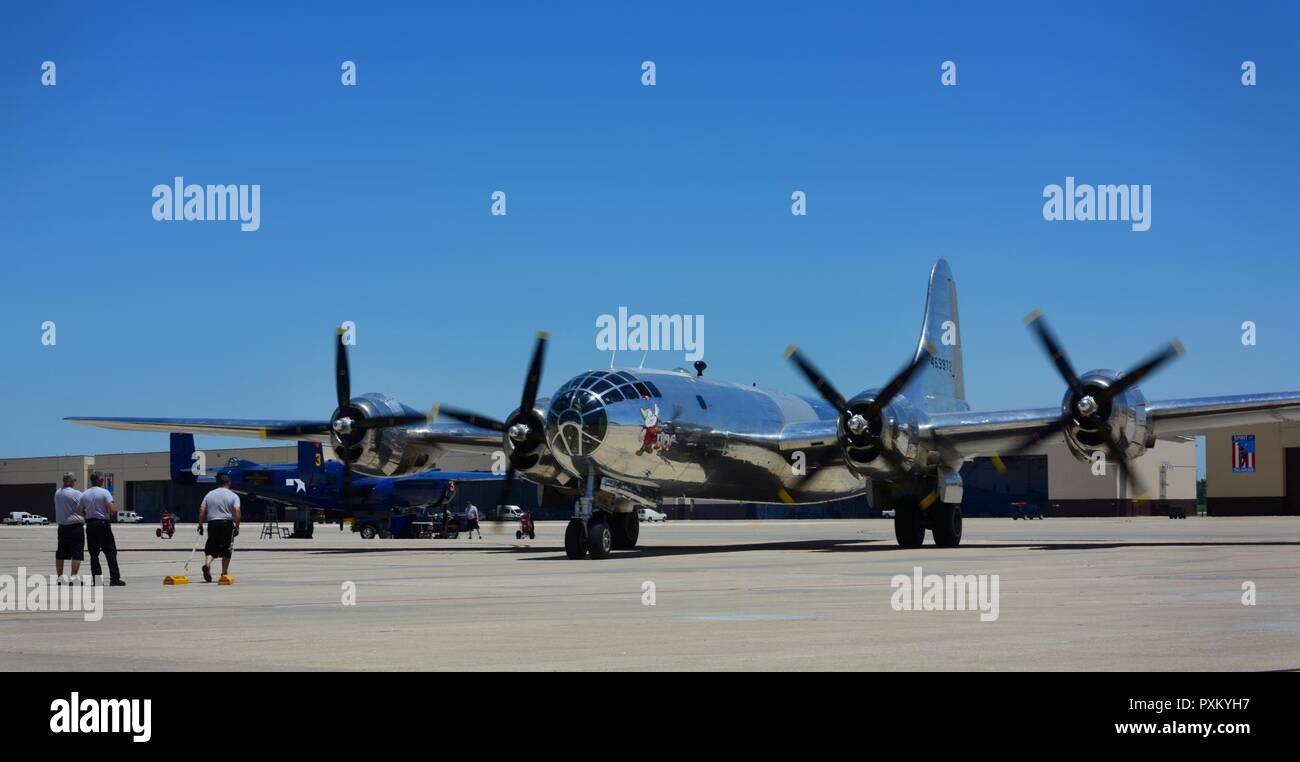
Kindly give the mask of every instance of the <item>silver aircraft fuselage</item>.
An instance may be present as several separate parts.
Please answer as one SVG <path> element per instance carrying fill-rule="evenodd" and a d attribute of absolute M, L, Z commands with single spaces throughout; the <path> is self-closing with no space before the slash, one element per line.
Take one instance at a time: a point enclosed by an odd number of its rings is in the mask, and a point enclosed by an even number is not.
<path fill-rule="evenodd" d="M 599 474 L 652 490 L 661 496 L 763 502 L 828 500 L 862 493 L 867 483 L 845 465 L 835 438 L 824 434 L 827 421 L 835 422 L 839 414 L 822 400 L 713 380 L 689 372 L 637 369 L 594 370 L 571 379 L 551 398 L 538 401 L 539 414 L 543 412 L 549 453 L 567 475 L 582 478 L 592 463 Z M 783 435 L 799 424 L 819 422 L 820 436 L 793 449 Z M 814 475 L 804 480 L 801 468 Z M 525 471 L 526 478 L 536 480 L 536 475 Z"/>

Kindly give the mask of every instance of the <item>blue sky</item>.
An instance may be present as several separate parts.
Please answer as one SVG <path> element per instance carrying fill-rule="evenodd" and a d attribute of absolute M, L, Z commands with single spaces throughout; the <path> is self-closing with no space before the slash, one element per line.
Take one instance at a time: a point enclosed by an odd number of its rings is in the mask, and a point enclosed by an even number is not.
<path fill-rule="evenodd" d="M 581 369 L 610 363 L 595 345 L 597 315 L 616 312 L 704 314 L 711 375 L 804 392 L 780 352 L 796 341 L 846 390 L 882 384 L 914 347 L 929 264 L 947 256 L 959 281 L 968 398 L 977 409 L 1049 405 L 1060 399 L 1061 384 L 1021 324 L 1030 308 L 1044 308 L 1080 368 L 1126 366 L 1174 335 L 1190 354 L 1144 386 L 1149 398 L 1300 388 L 1296 313 L 1300 83 L 1296 11 L 1287 4 L 1112 3 L 1059 14 L 1032 2 L 987 10 L 984 4 L 783 3 L 493 4 L 447 11 L 419 5 L 225 3 L 206 9 L 163 3 L 53 3 L 10 7 L 0 34 L 0 248 L 4 269 L 0 322 L 7 437 L 0 457 L 165 448 L 165 436 L 91 430 L 60 422 L 67 414 L 324 418 L 332 411 L 332 325 L 355 320 L 354 391 L 383 390 L 421 409 L 439 399 L 503 416 L 516 403 L 534 331 L 547 328 L 553 338 L 543 385 L 548 392 Z M 1152 184 L 1152 229 L 1138 234 L 1122 223 L 1044 222 L 1042 189 L 1070 175 L 1082 182 Z M 260 183 L 261 230 L 244 234 L 235 223 L 154 222 L 150 189 L 179 175 L 198 183 Z M 941 61 L 958 63 L 958 86 L 939 86 Z M 1241 321 L 1258 322 L 1259 346 L 1241 346 Z M 340 86 L 341 61 L 357 62 L 358 87 Z M 40 86 L 41 61 L 57 62 L 58 86 Z M 807 192 L 808 216 L 790 215 L 791 191 Z M 492 191 L 508 193 L 508 216 L 489 214 Z M 57 347 L 41 346 L 42 321 L 57 321 Z M 1257 62 L 1259 85 L 1242 87 L 1240 64 Z M 657 86 L 641 86 L 641 61 L 657 62 Z M 683 365 L 680 353 L 656 353 L 648 365 Z"/>

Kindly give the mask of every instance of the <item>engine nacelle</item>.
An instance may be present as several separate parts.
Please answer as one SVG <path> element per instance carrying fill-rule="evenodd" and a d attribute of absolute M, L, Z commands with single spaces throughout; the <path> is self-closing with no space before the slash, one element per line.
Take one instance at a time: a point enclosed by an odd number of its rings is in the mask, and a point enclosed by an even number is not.
<path fill-rule="evenodd" d="M 839 437 L 844 449 L 846 463 L 852 471 L 865 477 L 897 476 L 900 466 L 903 471 L 913 471 L 925 462 L 920 436 L 920 426 L 917 409 L 900 393 L 874 418 L 868 416 L 869 433 L 855 433 L 848 428 L 846 418 L 839 421 Z M 848 401 L 849 411 L 866 416 L 869 403 L 877 396 L 879 390 L 870 390 L 859 394 Z"/>
<path fill-rule="evenodd" d="M 1079 378 L 1080 395 L 1069 389 L 1062 402 L 1062 412 L 1071 417 L 1072 423 L 1065 429 L 1065 440 L 1072 454 L 1081 461 L 1088 463 L 1096 452 L 1107 452 L 1100 430 L 1083 416 L 1092 404 L 1097 406 L 1093 419 L 1103 420 L 1126 459 L 1139 458 L 1154 441 L 1154 432 L 1149 428 L 1145 397 L 1136 386 L 1131 386 L 1109 401 L 1098 394 L 1109 387 L 1121 376 L 1118 372 L 1107 369 L 1088 371 Z"/>
<path fill-rule="evenodd" d="M 420 413 L 389 396 L 376 393 L 369 393 L 352 399 L 346 409 L 335 412 L 336 422 L 347 422 L 340 428 L 338 424 L 330 436 L 334 454 L 341 459 L 350 459 L 356 472 L 371 476 L 400 476 L 425 470 L 431 458 L 426 448 L 410 445 L 404 427 L 395 427 L 365 430 L 347 425 L 364 419 L 395 415 Z"/>
<path fill-rule="evenodd" d="M 518 472 L 527 474 L 529 479 L 538 483 L 563 486 L 574 480 L 556 458 L 548 445 L 545 424 L 548 409 L 551 403 L 550 397 L 536 400 L 531 416 L 516 408 L 506 419 L 507 433 L 503 441 L 503 451 Z M 510 427 L 521 422 L 528 427 L 529 435 L 521 439 L 516 439 L 509 435 Z"/>

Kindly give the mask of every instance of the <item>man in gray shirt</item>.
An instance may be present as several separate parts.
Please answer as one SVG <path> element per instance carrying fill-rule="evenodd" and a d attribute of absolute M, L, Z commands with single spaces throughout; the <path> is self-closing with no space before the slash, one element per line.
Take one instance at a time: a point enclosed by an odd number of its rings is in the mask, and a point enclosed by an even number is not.
<path fill-rule="evenodd" d="M 237 535 L 241 516 L 240 502 L 237 494 L 228 488 L 231 482 L 228 473 L 218 473 L 216 479 L 218 486 L 204 497 L 199 510 L 198 523 L 198 531 L 203 534 L 205 518 L 209 524 L 205 549 L 205 559 L 202 569 L 206 582 L 213 582 L 210 567 L 214 558 L 222 558 L 222 576 L 228 575 L 231 560 L 233 538 Z"/>
<path fill-rule="evenodd" d="M 103 550 L 109 567 L 111 586 L 125 586 L 125 582 L 121 579 L 117 561 L 117 551 L 111 525 L 112 518 L 116 515 L 118 509 L 111 493 L 103 488 L 104 475 L 100 472 L 94 472 L 91 476 L 92 487 L 81 494 L 77 504 L 78 513 L 86 520 L 86 535 L 91 557 L 92 579 L 103 576 L 98 554 Z"/>
<path fill-rule="evenodd" d="M 62 476 L 62 486 L 54 495 L 55 516 L 58 527 L 58 534 L 56 554 L 56 573 L 59 585 L 77 582 L 80 565 L 84 557 L 85 538 L 84 519 L 78 511 L 77 504 L 83 493 L 75 489 L 76 479 L 74 473 L 68 472 Z M 64 580 L 64 560 L 71 560 L 71 580 Z"/>

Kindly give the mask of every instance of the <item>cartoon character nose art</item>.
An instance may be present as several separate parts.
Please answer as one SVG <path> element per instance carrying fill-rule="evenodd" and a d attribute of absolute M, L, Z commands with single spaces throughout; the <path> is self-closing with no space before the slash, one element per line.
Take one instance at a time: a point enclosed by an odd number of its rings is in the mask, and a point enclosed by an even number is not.
<path fill-rule="evenodd" d="M 590 456 L 602 443 L 608 427 L 605 405 L 628 400 L 648 400 L 661 398 L 660 392 L 651 382 L 643 381 L 624 371 L 594 371 L 573 379 L 563 386 L 556 395 L 547 413 L 547 439 L 552 449 L 569 456 Z"/>

